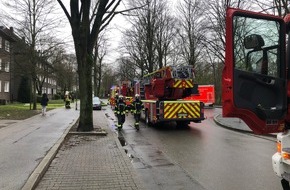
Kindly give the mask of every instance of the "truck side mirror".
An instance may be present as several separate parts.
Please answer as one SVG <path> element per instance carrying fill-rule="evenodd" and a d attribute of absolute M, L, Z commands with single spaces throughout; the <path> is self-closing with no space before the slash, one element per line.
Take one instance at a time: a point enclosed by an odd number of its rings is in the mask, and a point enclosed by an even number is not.
<path fill-rule="evenodd" d="M 263 39 L 261 35 L 253 34 L 250 35 L 245 37 L 244 40 L 244 45 L 246 49 L 253 49 L 257 50 L 263 48 L 261 47 L 265 45 L 265 44 Z"/>

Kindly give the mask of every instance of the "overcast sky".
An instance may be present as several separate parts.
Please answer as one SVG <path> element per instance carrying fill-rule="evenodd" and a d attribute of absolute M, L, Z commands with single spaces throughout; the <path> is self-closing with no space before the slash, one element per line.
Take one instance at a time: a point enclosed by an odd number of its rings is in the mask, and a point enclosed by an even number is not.
<path fill-rule="evenodd" d="M 126 19 L 126 17 L 120 14 L 115 16 L 109 26 L 110 30 L 107 35 L 109 36 L 110 40 L 110 48 L 109 54 L 105 57 L 105 61 L 109 63 L 114 62 L 117 57 L 119 56 L 118 47 L 122 37 L 121 31 L 124 31 L 125 29 L 130 27 L 130 25 Z M 167 2 L 171 4 L 172 10 L 179 0 L 167 0 Z M 120 5 L 119 8 L 119 10 L 124 10 L 124 5 Z"/>
<path fill-rule="evenodd" d="M 115 16 L 111 22 L 108 27 L 109 30 L 106 35 L 108 36 L 109 40 L 108 45 L 109 45 L 108 49 L 108 53 L 105 57 L 105 62 L 110 63 L 114 62 L 117 57 L 119 57 L 118 48 L 118 46 L 121 40 L 122 36 L 121 31 L 123 31 L 130 26 L 128 22 L 126 20 L 123 15 L 119 14 Z M 59 9 L 60 13 L 59 14 L 63 16 L 63 23 L 65 23 L 65 26 L 62 26 L 56 29 L 58 32 L 57 37 L 63 40 L 67 44 L 66 47 L 68 52 L 70 53 L 74 53 L 74 48 L 71 31 L 71 28 L 66 17 L 60 7 L 58 3 L 56 3 L 56 9 Z M 125 1 L 119 5 L 118 10 L 122 10 L 126 9 L 124 4 L 126 0 L 122 0 Z M 2 13 L 7 11 L 8 12 L 10 11 L 6 9 L 1 5 L 4 1 L 4 0 L 0 0 L 0 4 L 2 11 Z M 67 0 L 63 0 L 63 1 L 69 12 L 69 1 Z M 5 25 L 8 28 L 14 25 L 9 25 L 7 23 L 7 21 L 2 24 L 1 24 L 2 18 L 0 20 L 0 25 Z M 168 0 L 168 2 L 174 4 L 179 0 Z"/>

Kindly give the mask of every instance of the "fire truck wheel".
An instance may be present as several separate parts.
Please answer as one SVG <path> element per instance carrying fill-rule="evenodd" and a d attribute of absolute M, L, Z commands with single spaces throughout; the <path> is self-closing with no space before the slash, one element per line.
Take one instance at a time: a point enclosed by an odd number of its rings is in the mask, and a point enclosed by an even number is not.
<path fill-rule="evenodd" d="M 188 127 L 189 123 L 188 121 L 176 121 L 177 126 L 175 127 L 178 128 L 189 128 L 189 125 Z"/>

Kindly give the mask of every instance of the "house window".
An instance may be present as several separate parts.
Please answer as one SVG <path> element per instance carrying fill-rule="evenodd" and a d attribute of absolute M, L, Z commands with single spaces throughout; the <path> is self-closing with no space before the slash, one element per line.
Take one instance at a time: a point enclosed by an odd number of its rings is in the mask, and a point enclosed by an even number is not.
<path fill-rule="evenodd" d="M 9 81 L 5 81 L 4 84 L 4 92 L 9 92 Z"/>
<path fill-rule="evenodd" d="M 5 65 L 5 71 L 8 72 L 9 72 L 10 64 L 10 62 L 7 62 Z"/>
<path fill-rule="evenodd" d="M 0 92 L 2 92 L 2 88 L 1 85 L 2 83 L 0 79 Z"/>
<path fill-rule="evenodd" d="M 0 48 L 2 48 L 2 37 L 0 37 Z"/>
<path fill-rule="evenodd" d="M 0 57 L 0 72 L 2 69 L 2 59 Z"/>
<path fill-rule="evenodd" d="M 10 42 L 6 40 L 5 43 L 5 49 L 8 53 L 10 50 Z"/>

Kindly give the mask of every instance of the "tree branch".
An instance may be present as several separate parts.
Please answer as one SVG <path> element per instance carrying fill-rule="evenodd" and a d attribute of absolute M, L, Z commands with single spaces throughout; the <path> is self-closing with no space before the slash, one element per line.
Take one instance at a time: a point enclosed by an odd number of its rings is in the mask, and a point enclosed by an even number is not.
<path fill-rule="evenodd" d="M 66 8 L 63 4 L 61 0 L 57 0 L 59 4 L 63 10 L 70 23 L 71 23 L 71 17 L 68 12 Z"/>

